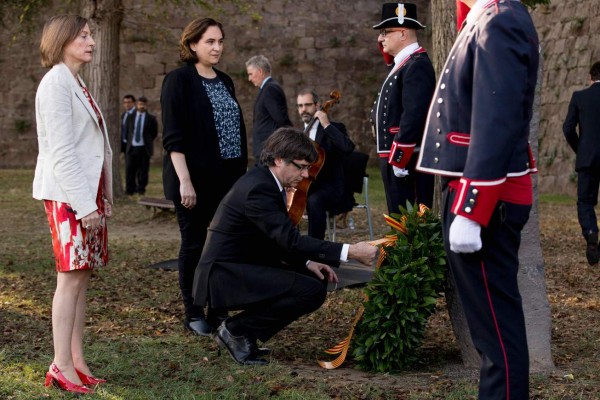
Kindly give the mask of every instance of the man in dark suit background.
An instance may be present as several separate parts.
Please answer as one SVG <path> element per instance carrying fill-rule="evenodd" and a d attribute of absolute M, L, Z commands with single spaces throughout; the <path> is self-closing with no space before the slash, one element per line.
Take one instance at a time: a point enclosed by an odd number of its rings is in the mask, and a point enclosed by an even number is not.
<path fill-rule="evenodd" d="M 130 94 L 126 94 L 123 98 L 123 106 L 125 110 L 121 115 L 121 152 L 124 153 L 126 152 L 127 140 L 127 128 L 128 126 L 127 121 L 128 117 L 136 112 L 136 100 L 134 96 Z"/>
<path fill-rule="evenodd" d="M 194 303 L 216 310 L 244 310 L 226 319 L 218 328 L 215 339 L 220 346 L 224 346 L 235 361 L 241 364 L 266 364 L 257 347 L 256 340 L 264 342 L 295 320 L 319 308 L 326 298 L 326 282 L 337 282 L 337 276 L 330 266 L 338 266 L 341 260 L 354 259 L 369 266 L 375 258 L 377 249 L 364 241 L 351 245 L 324 241 L 301 235 L 288 216 L 286 205 L 285 187 L 294 187 L 308 175 L 308 169 L 318 156 L 312 141 L 301 131 L 288 127 L 279 129 L 266 140 L 260 160 L 260 165 L 256 166 L 238 180 L 220 204 L 211 223 L 201 258 L 196 271 L 194 283 Z"/>
<path fill-rule="evenodd" d="M 310 186 L 307 199 L 308 235 L 318 239 L 324 239 L 326 230 L 326 211 L 334 208 L 343 200 L 345 193 L 343 159 L 354 150 L 355 144 L 350 140 L 345 125 L 338 122 L 330 121 L 328 115 L 321 110 L 321 103 L 317 94 L 313 90 L 303 89 L 297 93 L 297 107 L 300 117 L 304 123 L 305 134 L 315 141 L 325 153 L 325 159 L 321 169 Z M 307 127 L 312 121 L 312 125 Z"/>
<path fill-rule="evenodd" d="M 590 69 L 590 87 L 573 93 L 569 106 L 567 115 L 563 125 L 563 131 L 568 143 L 576 154 L 576 163 L 575 167 L 578 175 L 577 188 L 577 206 L 578 218 L 586 244 L 586 256 L 590 265 L 597 264 L 599 260 L 598 225 L 594 207 L 597 205 L 600 181 L 600 62 L 595 62 Z"/>
<path fill-rule="evenodd" d="M 127 140 L 125 156 L 126 184 L 126 194 L 131 195 L 137 193 L 143 195 L 148 183 L 149 164 L 153 151 L 153 142 L 158 133 L 158 127 L 157 120 L 155 116 L 147 112 L 147 98 L 141 97 L 137 100 L 136 113 L 132 114 L 127 120 Z"/>
<path fill-rule="evenodd" d="M 393 57 L 394 65 L 383 83 L 371 113 L 371 120 L 374 126 L 381 171 L 389 213 L 399 213 L 398 205 L 405 207 L 407 200 L 412 204 L 422 203 L 431 208 L 433 199 L 434 176 L 415 171 L 415 165 L 418 152 L 428 110 L 435 86 L 435 72 L 426 51 L 418 44 L 416 31 L 425 28 L 417 19 L 417 6 L 410 3 L 385 3 L 382 7 L 382 21 L 372 27 L 379 30 L 378 42 L 382 48 L 384 55 Z"/>
<path fill-rule="evenodd" d="M 254 105 L 252 134 L 253 140 L 252 144 L 253 150 L 253 154 L 257 165 L 260 156 L 264 141 L 278 128 L 292 125 L 289 117 L 285 93 L 279 83 L 271 77 L 271 65 L 268 59 L 262 55 L 258 55 L 250 58 L 246 63 L 248 80 L 260 89 Z"/>

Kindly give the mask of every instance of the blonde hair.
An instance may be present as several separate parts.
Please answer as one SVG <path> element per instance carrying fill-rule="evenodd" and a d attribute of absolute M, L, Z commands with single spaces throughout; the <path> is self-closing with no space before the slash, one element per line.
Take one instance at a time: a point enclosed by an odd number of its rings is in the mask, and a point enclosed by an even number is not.
<path fill-rule="evenodd" d="M 40 43 L 41 63 L 43 67 L 51 67 L 63 61 L 63 53 L 64 47 L 73 41 L 80 33 L 84 28 L 88 21 L 87 19 L 77 15 L 59 15 L 50 18 L 44 26 Z"/>
<path fill-rule="evenodd" d="M 225 34 L 221 23 L 211 18 L 197 18 L 188 24 L 184 29 L 181 36 L 179 45 L 180 49 L 180 61 L 197 63 L 199 60 L 195 52 L 191 50 L 190 45 L 192 43 L 197 43 L 202 37 L 209 27 L 216 26 L 220 29 L 224 39 Z"/>

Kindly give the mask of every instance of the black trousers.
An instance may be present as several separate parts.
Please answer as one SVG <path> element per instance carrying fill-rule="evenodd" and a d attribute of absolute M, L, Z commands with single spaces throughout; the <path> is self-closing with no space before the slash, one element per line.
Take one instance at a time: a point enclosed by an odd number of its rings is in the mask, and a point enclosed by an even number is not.
<path fill-rule="evenodd" d="M 456 192 L 448 187 L 444 189 L 443 227 L 445 246 L 451 272 L 455 279 L 456 285 L 474 345 L 481 356 L 482 363 L 480 371 L 479 400 L 525 400 L 529 398 L 528 391 L 529 359 L 524 317 L 517 279 L 519 265 L 518 254 L 522 229 L 528 219 L 531 207 L 503 202 L 499 203 L 488 226 L 481 230 L 482 249 L 476 253 L 464 254 L 455 253 L 450 250 L 448 238 L 449 228 L 455 216 L 450 211 Z"/>
<path fill-rule="evenodd" d="M 174 199 L 174 203 L 181 236 L 181 242 L 178 259 L 178 279 L 184 305 L 186 318 L 194 318 L 204 316 L 203 306 L 194 305 L 192 292 L 195 271 L 198 264 L 207 235 L 207 229 L 221 200 L 237 180 L 244 173 L 246 166 L 241 158 L 222 161 L 222 174 L 215 176 L 205 175 L 206 187 L 194 187 L 197 197 L 197 203 L 194 208 L 188 209 L 182 206 L 180 199 Z"/>
<path fill-rule="evenodd" d="M 126 193 L 131 195 L 132 194 L 137 193 L 144 194 L 148 182 L 149 164 L 150 158 L 144 146 L 133 146 L 125 153 L 126 187 Z"/>
<path fill-rule="evenodd" d="M 386 195 L 387 205 L 389 213 L 399 213 L 398 205 L 405 207 L 408 200 L 413 205 L 422 203 L 429 208 L 432 208 L 434 187 L 434 175 L 421 173 L 415 170 L 415 166 L 418 155 L 413 155 L 409 163 L 406 168 L 409 172 L 409 175 L 403 178 L 399 178 L 394 175 L 392 166 L 387 162 L 387 158 L 380 158 L 380 166 L 381 174 Z"/>
<path fill-rule="evenodd" d="M 296 278 L 290 289 L 280 296 L 262 302 L 244 306 L 243 311 L 227 319 L 227 327 L 234 336 L 245 336 L 265 342 L 288 325 L 302 316 L 317 310 L 325 302 L 327 284 L 326 280 L 321 281 L 316 278 L 295 272 Z"/>
<path fill-rule="evenodd" d="M 577 208 L 578 218 L 584 237 L 590 233 L 599 233 L 596 214 L 594 209 L 597 203 L 600 181 L 600 170 L 589 168 L 578 170 L 577 195 Z"/>
<path fill-rule="evenodd" d="M 332 185 L 320 185 L 313 190 L 313 186 L 310 187 L 309 194 L 307 200 L 308 231 L 308 235 L 314 238 L 324 240 L 327 226 L 326 212 L 335 208 L 340 201 L 341 203 L 343 196 L 343 184 L 336 188 Z"/>

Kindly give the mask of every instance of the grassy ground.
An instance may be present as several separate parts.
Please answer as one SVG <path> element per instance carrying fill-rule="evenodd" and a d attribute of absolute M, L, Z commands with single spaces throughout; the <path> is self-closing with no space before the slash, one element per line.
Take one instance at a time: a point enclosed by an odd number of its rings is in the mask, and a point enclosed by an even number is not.
<path fill-rule="evenodd" d="M 117 200 L 116 213 L 109 226 L 111 261 L 109 267 L 95 272 L 89 290 L 86 348 L 89 363 L 96 375 L 110 379 L 91 399 L 261 399 L 269 397 L 290 399 L 476 399 L 476 373 L 462 369 L 443 302 L 430 321 L 420 363 L 411 370 L 395 375 L 376 375 L 355 370 L 351 359 L 338 370 L 327 371 L 319 368 L 314 360 L 328 357 L 321 352 L 344 338 L 361 298 L 361 289 L 346 289 L 330 293 L 325 305 L 317 312 L 293 324 L 267 344 L 275 351 L 271 365 L 264 367 L 242 367 L 234 364 L 226 353 L 220 354 L 213 340 L 186 335 L 181 328 L 181 306 L 175 272 L 145 268 L 150 264 L 176 257 L 179 239 L 177 225 L 171 212 L 157 214 L 136 204 L 135 199 Z M 59 399 L 72 397 L 57 390 L 43 388 L 43 377 L 52 358 L 50 306 L 55 286 L 55 275 L 47 224 L 41 202 L 31 200 L 32 170 L 0 170 L 0 378 L 0 399 Z M 558 370 L 554 374 L 532 377 L 531 397 L 537 399 L 598 399 L 600 336 L 599 271 L 585 263 L 583 242 L 579 235 L 573 199 L 544 196 L 541 202 L 542 240 L 547 272 L 548 292 L 553 314 L 553 354 Z M 384 198 L 378 173 L 372 169 L 369 188 L 377 236 L 386 231 L 381 216 L 384 211 Z M 365 239 L 368 235 L 364 213 L 358 210 L 353 213 L 358 228 L 338 232 L 339 241 Z M 161 196 L 160 170 L 152 169 L 148 196 Z"/>

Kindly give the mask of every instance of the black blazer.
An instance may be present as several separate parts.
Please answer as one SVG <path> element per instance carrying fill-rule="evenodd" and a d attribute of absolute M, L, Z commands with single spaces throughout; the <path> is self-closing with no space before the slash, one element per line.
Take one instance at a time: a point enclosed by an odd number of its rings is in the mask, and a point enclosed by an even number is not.
<path fill-rule="evenodd" d="M 125 153 L 127 145 L 127 135 L 128 119 L 132 114 L 136 112 L 136 110 L 134 106 L 131 110 L 123 112 L 120 119 L 121 123 L 121 153 Z"/>
<path fill-rule="evenodd" d="M 163 127 L 163 146 L 165 150 L 163 174 L 163 185 L 166 198 L 176 202 L 180 200 L 180 183 L 170 157 L 170 151 L 185 153 L 186 162 L 195 190 L 202 186 L 210 187 L 211 182 L 219 182 L 223 170 L 217 133 L 214 121 L 212 105 L 194 65 L 190 63 L 167 74 L 163 82 L 161 94 L 161 100 Z M 246 134 L 241 107 L 239 107 L 242 160 L 243 168 L 239 175 L 244 174 L 247 161 L 247 147 Z M 227 74 L 215 69 L 217 75 L 225 85 L 231 96 L 237 101 L 233 81 Z"/>
<path fill-rule="evenodd" d="M 288 109 L 285 94 L 282 88 L 278 82 L 271 78 L 264 85 L 260 90 L 254 105 L 252 137 L 253 135 L 253 155 L 258 162 L 264 141 L 277 129 L 284 126 L 290 126 L 292 125 L 288 115 Z"/>
<path fill-rule="evenodd" d="M 460 179 L 458 193 L 451 212 L 466 217 L 486 226 L 499 200 L 512 187 L 504 184 L 508 178 L 517 178 L 537 171 L 528 142 L 539 60 L 539 49 L 537 35 L 534 25 L 526 7 L 519 1 L 488 2 L 460 32 L 449 54 L 431 103 L 417 167 L 419 171 Z"/>
<path fill-rule="evenodd" d="M 567 141 L 576 154 L 576 171 L 585 168 L 600 168 L 600 83 L 596 82 L 584 90 L 574 92 L 570 102 L 567 115 L 563 125 L 563 132 Z M 580 129 L 577 133 L 577 125 Z"/>
<path fill-rule="evenodd" d="M 344 187 L 344 180 L 343 161 L 345 157 L 353 151 L 355 146 L 349 137 L 345 126 L 341 123 L 331 121 L 330 125 L 325 129 L 319 124 L 316 135 L 315 140 L 325 152 L 326 157 L 323 165 L 316 179 L 310 186 L 310 191 L 313 191 L 325 185 L 337 187 L 342 191 Z"/>
<path fill-rule="evenodd" d="M 268 168 L 264 166 L 256 166 L 239 179 L 221 202 L 210 225 L 202 255 L 196 271 L 193 291 L 195 304 L 202 305 L 210 304 L 213 308 L 241 306 L 268 299 L 283 293 L 291 287 L 297 273 L 307 273 L 306 260 L 311 260 L 335 266 L 339 265 L 342 244 L 329 242 L 302 235 L 288 217 L 285 205 L 275 179 Z"/>
<path fill-rule="evenodd" d="M 157 118 L 153 115 L 147 112 L 146 113 L 142 134 L 145 150 L 150 158 L 153 154 L 153 142 L 158 134 L 158 129 Z M 130 152 L 134 135 L 135 121 L 137 117 L 137 112 L 134 112 L 127 117 L 126 122 L 126 135 L 127 140 L 126 147 L 126 154 Z"/>
<path fill-rule="evenodd" d="M 374 125 L 376 134 L 377 152 L 380 157 L 387 156 L 390 152 L 394 141 L 404 145 L 408 145 L 413 147 L 421 142 L 427 114 L 435 87 L 435 73 L 430 60 L 426 52 L 421 49 L 409 56 L 407 60 L 384 81 L 371 112 L 371 121 Z M 404 160 L 403 165 L 409 162 Z"/>

